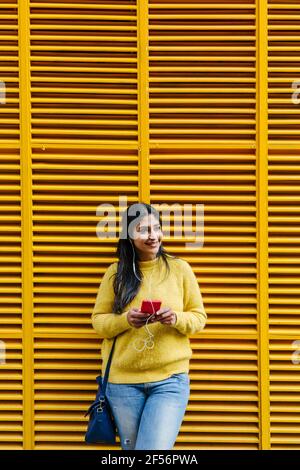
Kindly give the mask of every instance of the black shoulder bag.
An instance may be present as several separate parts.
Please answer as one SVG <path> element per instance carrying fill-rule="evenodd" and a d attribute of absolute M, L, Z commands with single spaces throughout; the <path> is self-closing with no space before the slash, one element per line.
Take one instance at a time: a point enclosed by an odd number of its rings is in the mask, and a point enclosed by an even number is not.
<path fill-rule="evenodd" d="M 108 401 L 105 395 L 109 372 L 116 339 L 115 337 L 105 371 L 104 379 L 103 382 L 101 374 L 95 378 L 98 384 L 98 389 L 95 400 L 89 408 L 85 416 L 90 415 L 88 425 L 87 431 L 85 435 L 85 443 L 103 443 L 116 444 L 116 438 L 117 430 L 113 415 Z"/>

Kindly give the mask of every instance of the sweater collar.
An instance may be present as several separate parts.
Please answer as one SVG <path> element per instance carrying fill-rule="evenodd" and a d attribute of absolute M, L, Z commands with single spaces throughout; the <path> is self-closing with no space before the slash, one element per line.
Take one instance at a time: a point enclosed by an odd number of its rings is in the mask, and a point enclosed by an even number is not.
<path fill-rule="evenodd" d="M 158 265 L 159 261 L 159 257 L 157 257 L 151 260 L 143 261 L 139 261 L 138 260 L 140 269 L 144 271 L 145 270 L 151 269 Z"/>

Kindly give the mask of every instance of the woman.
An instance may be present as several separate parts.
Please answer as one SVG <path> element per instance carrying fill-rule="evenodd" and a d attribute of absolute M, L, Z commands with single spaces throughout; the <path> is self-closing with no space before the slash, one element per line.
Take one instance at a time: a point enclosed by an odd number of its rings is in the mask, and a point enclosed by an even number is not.
<path fill-rule="evenodd" d="M 92 323 L 95 330 L 103 340 L 102 347 L 102 373 L 103 377 L 114 338 L 118 335 L 115 345 L 106 392 L 118 430 L 123 450 L 141 450 L 172 449 L 178 435 L 188 402 L 190 390 L 189 375 L 189 363 L 192 353 L 188 336 L 198 333 L 204 328 L 207 318 L 197 280 L 188 262 L 184 260 L 168 254 L 162 245 L 161 219 L 159 214 L 151 205 L 140 203 L 128 207 L 122 219 L 122 230 L 116 253 L 119 261 L 110 265 L 104 275 L 99 288 L 92 316 Z M 141 311 L 142 301 L 147 299 L 158 300 L 162 302 L 158 311 L 152 315 Z"/>

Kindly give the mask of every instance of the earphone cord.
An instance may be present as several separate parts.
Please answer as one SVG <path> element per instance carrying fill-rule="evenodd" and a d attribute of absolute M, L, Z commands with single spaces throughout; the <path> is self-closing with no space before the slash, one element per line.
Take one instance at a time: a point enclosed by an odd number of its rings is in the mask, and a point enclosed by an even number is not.
<path fill-rule="evenodd" d="M 140 352 L 144 351 L 145 348 L 149 349 L 153 349 L 154 347 L 154 343 L 153 339 L 154 337 L 153 333 L 150 332 L 147 326 L 147 325 L 149 321 L 155 314 L 155 311 L 154 313 L 150 315 L 146 322 L 145 327 L 148 333 L 148 337 L 145 339 L 139 339 L 135 340 L 133 345 L 134 349 L 138 352 Z M 143 344 L 142 348 L 138 348 L 137 344 L 141 344 L 142 343 Z"/>
<path fill-rule="evenodd" d="M 146 339 L 139 339 L 135 340 L 133 345 L 134 349 L 138 352 L 142 352 L 145 348 L 149 349 L 153 349 L 154 347 L 154 339 L 153 341 L 154 336 L 148 328 L 148 323 L 151 318 L 155 315 L 155 311 L 151 298 L 150 299 L 151 304 L 153 312 L 148 318 L 147 318 L 145 326 L 146 330 L 147 330 L 148 336 Z M 142 343 L 143 344 L 142 348 L 138 348 L 137 345 Z M 152 283 L 152 276 L 153 272 L 152 270 L 150 278 L 150 279 Z M 150 287 L 149 290 L 150 292 Z"/>

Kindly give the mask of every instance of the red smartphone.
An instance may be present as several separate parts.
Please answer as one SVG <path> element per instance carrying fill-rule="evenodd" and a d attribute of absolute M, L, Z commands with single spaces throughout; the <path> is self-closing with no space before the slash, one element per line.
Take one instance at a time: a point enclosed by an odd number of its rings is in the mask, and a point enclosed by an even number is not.
<path fill-rule="evenodd" d="M 160 309 L 161 305 L 162 302 L 159 300 L 152 300 L 154 301 L 147 300 L 143 300 L 142 303 L 141 307 L 141 311 L 142 313 L 146 313 L 153 314 L 155 311 L 155 313 Z"/>

